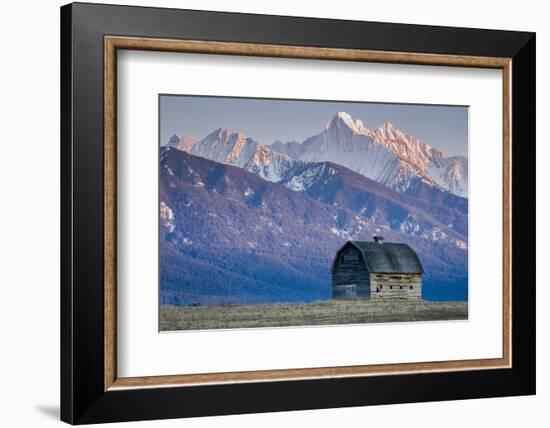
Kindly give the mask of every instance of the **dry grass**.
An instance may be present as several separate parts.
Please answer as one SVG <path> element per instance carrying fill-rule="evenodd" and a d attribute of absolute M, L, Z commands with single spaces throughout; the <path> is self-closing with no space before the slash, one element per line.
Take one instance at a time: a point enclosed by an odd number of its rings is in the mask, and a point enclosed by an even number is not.
<path fill-rule="evenodd" d="M 161 306 L 160 313 L 160 331 L 211 329 L 223 329 L 292 326 L 350 324 L 393 322 L 433 321 L 438 320 L 464 320 L 468 318 L 468 311 L 467 302 L 388 301 L 359 300 L 355 301 L 336 300 L 324 302 L 318 302 L 306 304 L 270 304 L 185 307 L 167 306 Z"/>

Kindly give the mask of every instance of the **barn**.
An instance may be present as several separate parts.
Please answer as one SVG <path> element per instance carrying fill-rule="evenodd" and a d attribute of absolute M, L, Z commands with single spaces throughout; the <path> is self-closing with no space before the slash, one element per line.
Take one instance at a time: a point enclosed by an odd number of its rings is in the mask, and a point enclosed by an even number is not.
<path fill-rule="evenodd" d="M 375 236 L 373 241 L 348 241 L 338 250 L 331 267 L 332 277 L 332 299 L 421 299 L 422 293 L 422 275 L 424 271 L 418 256 L 409 245 L 401 243 L 385 243 L 382 237 Z"/>

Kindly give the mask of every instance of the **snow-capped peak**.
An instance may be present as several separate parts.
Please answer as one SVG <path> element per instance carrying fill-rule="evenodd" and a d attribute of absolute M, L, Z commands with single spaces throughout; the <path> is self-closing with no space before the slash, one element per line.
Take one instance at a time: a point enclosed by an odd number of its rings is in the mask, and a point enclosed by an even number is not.
<path fill-rule="evenodd" d="M 395 130 L 395 128 L 392 123 L 388 122 L 386 122 L 378 126 L 379 129 L 388 130 Z"/>
<path fill-rule="evenodd" d="M 399 191 L 405 191 L 417 181 L 421 181 L 430 185 L 439 187 L 461 196 L 467 196 L 467 159 L 458 157 L 450 159 L 442 152 L 436 150 L 414 137 L 406 134 L 387 122 L 371 130 L 367 129 L 361 121 L 353 119 L 347 112 L 338 112 L 327 123 L 323 132 L 306 140 L 293 152 L 298 160 L 309 162 L 319 162 L 330 161 L 344 166 Z M 279 144 L 276 149 L 289 154 L 291 146 L 285 145 L 284 152 Z"/>
<path fill-rule="evenodd" d="M 209 159 L 218 162 L 240 167 L 261 177 L 269 181 L 280 181 L 283 177 L 285 172 L 299 162 L 293 159 L 288 156 L 258 142 L 242 133 L 219 128 L 211 133 L 201 141 L 194 146 L 190 153 L 194 155 Z"/>
<path fill-rule="evenodd" d="M 364 125 L 362 121 L 358 119 L 354 120 L 350 114 L 342 111 L 335 114 L 333 118 L 328 121 L 325 127 L 326 130 L 336 127 L 338 128 L 343 127 L 347 127 L 355 134 L 364 135 L 369 131 Z"/>
<path fill-rule="evenodd" d="M 380 135 L 385 139 L 395 140 L 400 138 L 405 139 L 406 137 L 403 133 L 395 128 L 391 123 L 387 122 L 377 127 L 376 133 Z"/>
<path fill-rule="evenodd" d="M 175 134 L 171 136 L 166 144 L 167 147 L 171 147 L 183 151 L 189 152 L 194 146 L 198 141 L 195 137 L 187 134 Z"/>
<path fill-rule="evenodd" d="M 206 136 L 204 140 L 219 140 L 217 141 L 227 142 L 231 140 L 241 140 L 246 138 L 246 135 L 239 132 L 234 132 L 228 129 L 218 128 Z"/>

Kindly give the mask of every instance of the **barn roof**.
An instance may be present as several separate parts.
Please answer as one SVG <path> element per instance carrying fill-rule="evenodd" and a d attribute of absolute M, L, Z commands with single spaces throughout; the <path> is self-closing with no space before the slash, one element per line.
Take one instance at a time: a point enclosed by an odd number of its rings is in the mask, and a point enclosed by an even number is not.
<path fill-rule="evenodd" d="M 372 273 L 423 273 L 424 271 L 421 263 L 415 251 L 409 245 L 401 243 L 380 243 L 368 241 L 347 241 L 360 250 L 365 261 L 367 269 Z M 338 252 L 346 246 L 344 245 Z"/>

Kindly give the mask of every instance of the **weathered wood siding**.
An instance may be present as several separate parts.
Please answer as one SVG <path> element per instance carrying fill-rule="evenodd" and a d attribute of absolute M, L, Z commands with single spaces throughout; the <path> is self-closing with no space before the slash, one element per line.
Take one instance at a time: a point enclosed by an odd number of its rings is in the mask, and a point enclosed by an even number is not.
<path fill-rule="evenodd" d="M 332 274 L 332 295 L 333 299 L 348 299 L 361 298 L 366 299 L 370 298 L 370 275 L 366 268 L 362 254 L 356 247 L 350 244 L 341 250 L 337 257 Z"/>
<path fill-rule="evenodd" d="M 370 274 L 371 282 L 371 299 L 421 299 L 422 293 L 422 278 L 421 274 L 399 274 L 395 273 L 389 274 L 374 273 Z"/>

